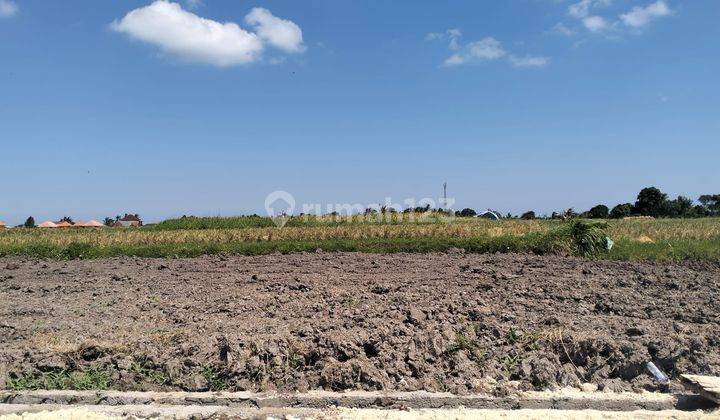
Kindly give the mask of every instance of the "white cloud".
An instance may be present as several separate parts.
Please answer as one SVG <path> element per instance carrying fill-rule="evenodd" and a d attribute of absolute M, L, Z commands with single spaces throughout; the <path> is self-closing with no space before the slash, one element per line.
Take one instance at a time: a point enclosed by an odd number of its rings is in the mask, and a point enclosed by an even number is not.
<path fill-rule="evenodd" d="M 550 59 L 546 57 L 537 57 L 529 56 L 521 57 L 510 54 L 506 51 L 501 42 L 493 37 L 486 37 L 478 41 L 470 42 L 464 45 L 459 41 L 463 33 L 458 29 L 451 29 L 441 33 L 430 33 L 426 35 L 425 39 L 429 41 L 441 39 L 448 37 L 450 41 L 448 49 L 454 52 L 443 62 L 443 66 L 450 67 L 466 64 L 497 60 L 505 57 L 514 67 L 541 67 L 550 63 Z M 522 43 L 515 42 L 516 45 L 521 45 Z"/>
<path fill-rule="evenodd" d="M 301 31 L 294 23 L 276 18 L 264 9 L 254 9 L 245 19 L 254 22 L 257 33 L 250 32 L 231 22 L 222 23 L 200 17 L 183 9 L 179 4 L 163 0 L 158 0 L 149 5 L 130 11 L 126 16 L 110 25 L 111 29 L 135 39 L 157 46 L 165 53 L 186 61 L 222 66 L 228 66 L 252 63 L 261 59 L 266 40 L 269 44 L 286 51 L 300 52 L 303 48 Z"/>
<path fill-rule="evenodd" d="M 445 36 L 444 35 L 443 33 L 431 33 L 433 32 L 426 34 L 425 39 L 427 41 L 432 41 L 441 39 Z"/>
<path fill-rule="evenodd" d="M 590 13 L 591 8 L 598 7 L 602 7 L 609 6 L 612 2 L 612 0 L 582 0 L 578 2 L 568 6 L 568 14 L 574 17 L 579 19 L 587 17 Z"/>
<path fill-rule="evenodd" d="M 591 32 L 600 32 L 608 27 L 608 23 L 603 17 L 599 16 L 588 16 L 582 20 L 583 25 Z"/>
<path fill-rule="evenodd" d="M 261 8 L 254 8 L 245 18 L 246 23 L 252 26 L 255 30 L 258 36 L 272 45 L 282 50 L 295 53 L 304 51 L 306 49 L 303 43 L 302 32 L 299 26 L 290 20 L 286 20 L 273 16 L 267 9 Z"/>
<path fill-rule="evenodd" d="M 449 39 L 449 48 L 454 51 L 460 50 L 460 38 L 462 34 L 461 30 L 455 28 L 453 29 L 449 29 L 443 33 L 434 32 L 428 33 L 425 37 L 425 41 L 433 41 L 443 39 L 447 36 Z"/>
<path fill-rule="evenodd" d="M 19 9 L 16 3 L 11 0 L 0 0 L 0 17 L 12 17 L 17 13 Z"/>
<path fill-rule="evenodd" d="M 621 15 L 620 18 L 625 25 L 637 28 L 642 27 L 649 23 L 653 19 L 666 16 L 671 15 L 672 11 L 663 0 L 659 0 L 644 7 L 634 7 L 627 13 Z"/>
<path fill-rule="evenodd" d="M 494 60 L 500 58 L 506 54 L 506 52 L 499 41 L 492 37 L 487 37 L 478 41 L 472 42 L 463 47 L 463 51 L 459 53 L 454 54 L 446 60 L 444 64 L 447 66 L 452 66 L 466 63 L 490 60 Z"/>
<path fill-rule="evenodd" d="M 549 64 L 551 60 L 547 57 L 543 57 L 537 56 L 538 57 L 530 56 L 519 57 L 512 55 L 509 58 L 512 65 L 516 67 L 543 67 Z"/>
<path fill-rule="evenodd" d="M 557 23 L 553 28 L 553 32 L 566 36 L 572 36 L 576 34 L 575 30 L 567 26 L 562 23 Z"/>
<path fill-rule="evenodd" d="M 185 2 L 188 8 L 193 10 L 204 6 L 205 5 L 203 1 L 204 0 L 185 0 Z"/>
<path fill-rule="evenodd" d="M 579 2 L 568 6 L 568 14 L 574 17 L 581 18 L 588 16 L 591 0 L 583 0 Z"/>
<path fill-rule="evenodd" d="M 462 33 L 460 29 L 455 28 L 453 29 L 448 29 L 447 32 L 448 36 L 458 38 L 462 36 Z"/>

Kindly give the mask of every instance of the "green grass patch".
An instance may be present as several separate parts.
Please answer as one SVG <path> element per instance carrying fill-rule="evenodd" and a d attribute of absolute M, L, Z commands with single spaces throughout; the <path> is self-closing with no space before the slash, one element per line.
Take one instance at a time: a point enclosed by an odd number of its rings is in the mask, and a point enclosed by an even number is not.
<path fill-rule="evenodd" d="M 329 227 L 365 225 L 404 225 L 441 223 L 447 216 L 439 212 L 416 213 L 388 213 L 361 214 L 351 215 L 330 215 L 320 216 L 308 215 L 288 217 L 284 227 Z M 272 218 L 253 215 L 251 216 L 223 217 L 198 217 L 192 216 L 170 219 L 146 227 L 145 229 L 162 231 L 167 230 L 198 230 L 221 229 L 242 229 L 275 227 L 276 225 Z"/>
<path fill-rule="evenodd" d="M 41 372 L 27 372 L 16 378 L 8 378 L 6 382 L 7 388 L 14 391 L 37 390 L 100 390 L 110 388 L 112 380 L 110 374 L 100 368 L 94 367 L 90 367 L 79 371 Z"/>

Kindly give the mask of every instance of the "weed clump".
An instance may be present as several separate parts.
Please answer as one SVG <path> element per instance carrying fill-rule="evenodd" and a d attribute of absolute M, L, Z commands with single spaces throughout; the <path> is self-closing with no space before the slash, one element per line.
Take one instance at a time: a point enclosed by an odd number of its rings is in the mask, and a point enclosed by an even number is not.
<path fill-rule="evenodd" d="M 97 367 L 90 367 L 85 369 L 76 371 L 69 371 L 65 370 L 57 372 L 26 372 L 16 377 L 11 377 L 7 379 L 7 384 L 8 389 L 16 391 L 35 390 L 99 390 L 108 389 L 112 383 L 111 375 L 106 371 Z"/>
<path fill-rule="evenodd" d="M 607 233 L 608 226 L 606 222 L 599 221 L 579 220 L 572 220 L 572 221 L 559 227 L 555 231 L 550 233 L 552 245 L 555 251 L 563 251 L 570 254 L 590 258 L 596 257 L 609 251 L 613 247 L 613 242 L 609 237 Z"/>

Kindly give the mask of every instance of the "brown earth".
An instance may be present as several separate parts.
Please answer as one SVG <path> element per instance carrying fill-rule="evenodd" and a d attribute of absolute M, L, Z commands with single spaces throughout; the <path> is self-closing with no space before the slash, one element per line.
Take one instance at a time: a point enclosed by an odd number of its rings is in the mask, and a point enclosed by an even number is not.
<path fill-rule="evenodd" d="M 652 360 L 673 379 L 682 373 L 720 375 L 720 267 L 697 264 L 671 265 L 587 260 L 552 256 L 466 254 L 459 251 L 446 254 L 404 254 L 312 253 L 258 256 L 216 256 L 188 259 L 152 259 L 130 258 L 64 262 L 9 258 L 0 259 L 0 389 L 4 378 L 94 369 L 110 376 L 112 388 L 131 390 L 301 390 L 316 389 L 419 390 L 505 394 L 513 389 L 542 389 L 593 383 L 606 390 L 668 389 L 649 378 L 644 364 Z M 674 379 L 668 387 L 680 387 Z"/>

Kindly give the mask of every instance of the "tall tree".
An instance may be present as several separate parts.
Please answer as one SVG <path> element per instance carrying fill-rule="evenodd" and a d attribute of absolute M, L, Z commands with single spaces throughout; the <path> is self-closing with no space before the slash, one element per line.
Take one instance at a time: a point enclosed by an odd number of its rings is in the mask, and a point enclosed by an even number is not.
<path fill-rule="evenodd" d="M 703 195 L 698 198 L 703 207 L 708 211 L 710 215 L 716 216 L 720 215 L 720 194 L 715 194 L 711 195 Z"/>
<path fill-rule="evenodd" d="M 27 218 L 23 226 L 27 228 L 35 228 L 36 226 L 34 218 L 31 216 Z"/>
<path fill-rule="evenodd" d="M 633 214 L 634 208 L 631 203 L 626 203 L 622 204 L 617 204 L 611 211 L 609 215 L 610 218 L 620 219 L 621 218 L 630 216 Z"/>
<path fill-rule="evenodd" d="M 666 207 L 667 195 L 655 187 L 647 187 L 642 189 L 638 195 L 635 205 L 635 212 L 641 215 L 656 217 L 664 215 L 663 211 Z"/>
<path fill-rule="evenodd" d="M 604 219 L 608 217 L 609 213 L 609 208 L 603 204 L 599 204 L 590 209 L 587 213 L 587 217 L 589 218 L 596 219 Z"/>
<path fill-rule="evenodd" d="M 691 211 L 693 207 L 693 200 L 689 198 L 683 196 L 679 196 L 674 200 L 670 200 L 665 203 L 663 211 L 661 213 L 666 216 L 673 217 L 685 217 L 689 216 Z"/>

